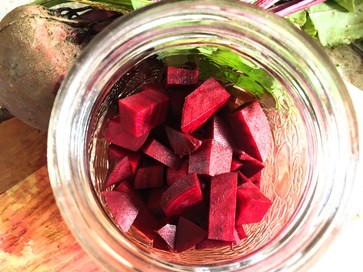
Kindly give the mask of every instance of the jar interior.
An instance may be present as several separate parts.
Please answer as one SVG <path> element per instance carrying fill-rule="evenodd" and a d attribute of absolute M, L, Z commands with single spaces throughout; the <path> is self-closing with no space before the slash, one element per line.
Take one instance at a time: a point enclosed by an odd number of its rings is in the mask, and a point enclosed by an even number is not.
<path fill-rule="evenodd" d="M 314 148 L 319 140 L 314 128 L 314 115 L 300 83 L 281 66 L 282 61 L 275 56 L 273 58 L 258 50 L 252 49 L 248 44 L 244 47 L 223 43 L 218 44 L 215 37 L 198 37 L 175 40 L 171 43 L 165 42 L 131 56 L 127 62 L 117 63 L 113 68 L 113 74 L 104 86 L 93 108 L 88 135 L 88 158 L 92 184 L 88 184 L 94 189 L 94 195 L 107 218 L 113 222 L 113 219 L 101 194 L 105 189 L 105 181 L 109 165 L 107 155 L 108 144 L 104 139 L 104 133 L 107 126 L 107 120 L 117 112 L 117 100 L 139 91 L 144 83 L 161 82 L 165 77 L 165 66 L 170 65 L 182 67 L 200 67 L 202 79 L 213 75 L 223 82 L 229 91 L 238 96 L 247 91 L 259 100 L 269 121 L 271 132 L 271 149 L 262 172 L 261 191 L 274 203 L 260 223 L 244 225 L 247 236 L 238 246 L 201 250 L 191 249 L 181 253 L 170 253 L 153 248 L 151 243 L 143 234 L 133 227 L 126 235 L 120 231 L 120 237 L 124 236 L 135 245 L 139 251 L 164 261 L 181 265 L 196 266 L 205 265 L 214 266 L 239 260 L 240 264 L 250 256 L 257 255 L 264 248 L 281 242 L 281 237 L 288 226 L 292 224 L 306 203 L 307 193 L 314 184 L 312 177 L 313 167 L 316 158 Z M 256 74 L 255 79 L 250 77 L 230 63 L 231 57 L 236 55 L 242 66 Z M 273 86 L 266 87 L 260 82 L 273 82 Z M 256 77 L 261 81 L 256 83 Z"/>

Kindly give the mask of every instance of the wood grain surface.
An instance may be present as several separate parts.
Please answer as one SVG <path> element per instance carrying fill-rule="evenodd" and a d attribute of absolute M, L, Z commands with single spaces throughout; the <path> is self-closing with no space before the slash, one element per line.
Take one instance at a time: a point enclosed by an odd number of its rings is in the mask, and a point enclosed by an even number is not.
<path fill-rule="evenodd" d="M 86 252 L 81 248 L 70 232 L 62 219 L 54 199 L 50 186 L 46 167 L 43 167 L 4 193 L 0 195 L 0 271 L 4 272 L 31 271 L 41 272 L 56 271 L 72 272 L 73 271 L 102 271 Z"/>
<path fill-rule="evenodd" d="M 32 128 L 16 118 L 12 118 L 0 124 L 0 193 L 4 192 L 11 187 L 27 177 L 46 164 L 46 141 L 47 133 L 39 131 L 33 128 Z"/>

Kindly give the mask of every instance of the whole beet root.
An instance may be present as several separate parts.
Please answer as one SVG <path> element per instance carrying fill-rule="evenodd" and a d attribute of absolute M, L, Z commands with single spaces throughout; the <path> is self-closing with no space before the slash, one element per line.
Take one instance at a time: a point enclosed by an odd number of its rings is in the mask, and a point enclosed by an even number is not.
<path fill-rule="evenodd" d="M 80 17 L 70 9 L 65 9 L 52 11 L 42 6 L 34 5 L 25 5 L 17 8 L 10 12 L 0 23 L 0 104 L 6 107 L 9 112 L 33 127 L 43 130 L 47 129 L 52 106 L 58 89 L 61 82 L 89 40 L 107 23 L 119 15 L 112 17 L 113 13 L 105 12 L 91 16 L 92 9 Z M 100 16 L 108 17 L 99 24 L 95 24 Z"/>

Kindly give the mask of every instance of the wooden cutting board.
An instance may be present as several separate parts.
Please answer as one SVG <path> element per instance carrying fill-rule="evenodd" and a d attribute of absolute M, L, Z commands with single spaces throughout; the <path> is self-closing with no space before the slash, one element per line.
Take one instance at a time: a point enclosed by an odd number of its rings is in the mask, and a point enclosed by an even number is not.
<path fill-rule="evenodd" d="M 51 190 L 46 164 L 46 134 L 33 129 L 14 118 L 10 120 L 0 124 L 0 186 L 1 190 L 0 199 L 0 271 L 4 272 L 45 271 L 102 271 L 80 246 L 71 234 L 61 217 Z"/>

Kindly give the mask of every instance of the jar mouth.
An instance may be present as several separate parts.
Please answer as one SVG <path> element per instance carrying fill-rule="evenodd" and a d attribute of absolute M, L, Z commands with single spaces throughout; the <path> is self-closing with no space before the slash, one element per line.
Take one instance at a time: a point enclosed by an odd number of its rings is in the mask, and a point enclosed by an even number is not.
<path fill-rule="evenodd" d="M 48 162 L 50 179 L 57 203 L 65 220 L 76 237 L 88 252 L 108 269 L 144 269 L 148 266 L 148 271 L 170 270 L 175 271 L 232 271 L 244 269 L 248 271 L 276 271 L 284 269 L 294 270 L 307 263 L 326 242 L 339 223 L 355 176 L 358 155 L 356 119 L 352 104 L 344 84 L 333 66 L 318 46 L 293 26 L 275 15 L 247 4 L 228 1 L 189 1 L 183 0 L 158 3 L 123 17 L 94 39 L 64 81 L 54 104 L 48 136 Z M 277 128 L 286 113 L 291 119 L 291 110 L 298 120 L 289 120 L 292 129 L 300 128 L 288 136 L 288 145 L 295 144 L 299 150 L 288 150 L 289 154 L 295 152 L 304 156 L 304 160 L 291 161 L 288 166 L 301 170 L 288 176 L 289 182 L 302 183 L 291 214 L 278 223 L 284 225 L 270 237 L 268 243 L 263 243 L 256 249 L 245 255 L 214 263 L 198 265 L 196 261 L 190 265 L 166 258 L 157 259 L 164 255 L 147 252 L 140 241 L 131 239 L 120 233 L 104 211 L 98 196 L 97 174 L 91 160 L 106 168 L 105 161 L 97 161 L 95 154 L 105 146 L 97 141 L 102 129 L 99 125 L 106 116 L 105 112 L 113 95 L 107 92 L 118 76 L 127 74 L 135 65 L 161 52 L 175 48 L 183 51 L 205 45 L 232 49 L 250 62 L 263 68 L 283 85 L 285 92 L 283 97 L 274 96 L 274 102 L 282 109 L 274 124 Z M 266 176 L 277 175 L 279 180 L 285 176 L 276 174 L 282 171 L 280 166 L 274 166 L 272 173 L 266 171 Z M 289 193 L 282 183 L 278 190 Z M 271 111 L 271 118 L 276 118 L 275 111 Z M 303 165 L 300 169 L 293 163 Z M 273 157 L 278 155 L 274 149 Z"/>

